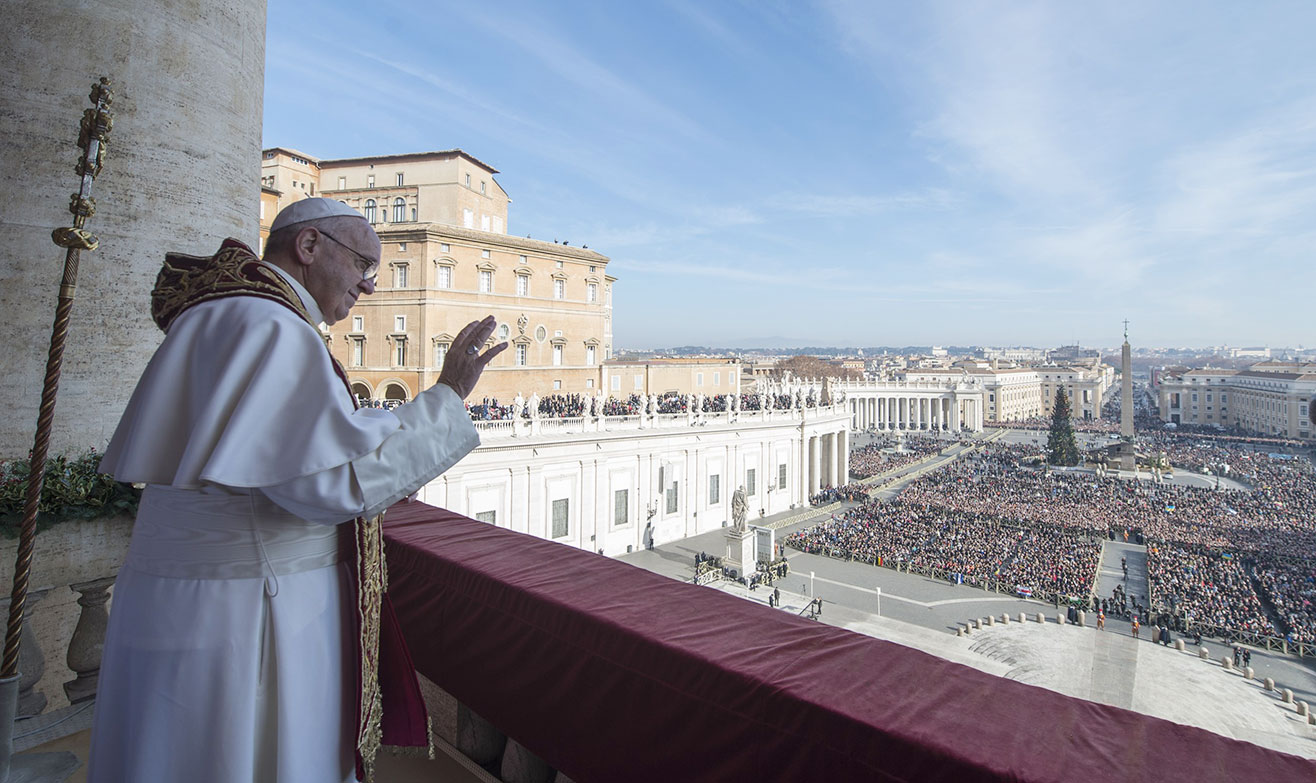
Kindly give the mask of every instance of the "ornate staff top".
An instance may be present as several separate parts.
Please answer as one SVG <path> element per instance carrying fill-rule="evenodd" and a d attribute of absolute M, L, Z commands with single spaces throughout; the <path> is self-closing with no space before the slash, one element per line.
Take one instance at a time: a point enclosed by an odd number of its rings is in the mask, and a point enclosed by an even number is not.
<path fill-rule="evenodd" d="M 71 196 L 69 210 L 74 216 L 74 225 L 70 227 L 61 227 L 52 232 L 52 240 L 59 246 L 70 249 L 93 250 L 98 246 L 98 240 L 83 228 L 86 219 L 95 214 L 95 200 L 91 195 L 93 181 L 100 172 L 113 123 L 109 108 L 113 100 L 113 95 L 108 77 L 101 77 L 98 83 L 93 85 L 89 99 L 95 106 L 84 111 L 81 121 L 79 138 L 77 144 L 82 151 L 74 170 L 81 178 L 79 192 Z"/>

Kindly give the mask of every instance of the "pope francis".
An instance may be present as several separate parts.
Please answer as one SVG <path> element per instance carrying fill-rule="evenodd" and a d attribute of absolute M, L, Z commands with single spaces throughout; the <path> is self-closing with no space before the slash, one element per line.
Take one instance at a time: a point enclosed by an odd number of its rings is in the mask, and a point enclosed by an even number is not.
<path fill-rule="evenodd" d="M 480 351 L 495 327 L 492 317 L 467 325 L 455 339 L 436 385 L 394 410 L 357 409 L 344 373 L 328 352 L 317 325 L 344 319 L 359 297 L 374 292 L 381 242 L 361 214 L 335 200 L 311 198 L 295 202 L 275 217 L 263 259 L 231 239 L 213 257 L 168 256 L 152 295 L 152 316 L 166 336 L 144 372 L 103 458 L 101 469 L 122 481 L 146 484 L 126 560 L 117 579 L 99 681 L 88 776 L 89 782 L 176 781 L 199 783 L 350 781 L 369 775 L 379 744 L 425 746 L 429 739 L 424 709 L 388 600 L 378 515 L 454 464 L 479 443 L 463 404 L 485 367 L 507 344 Z"/>

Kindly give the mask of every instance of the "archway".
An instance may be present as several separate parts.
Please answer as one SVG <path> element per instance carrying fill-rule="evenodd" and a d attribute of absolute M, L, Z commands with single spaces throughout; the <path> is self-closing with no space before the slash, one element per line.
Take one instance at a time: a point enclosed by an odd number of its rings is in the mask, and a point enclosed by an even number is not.
<path fill-rule="evenodd" d="M 385 386 L 383 398 L 386 405 L 390 408 L 407 401 L 408 397 L 407 389 L 401 383 L 393 382 Z"/>
<path fill-rule="evenodd" d="M 361 405 L 369 402 L 372 398 L 372 391 L 367 383 L 358 380 L 352 382 L 350 387 L 353 395 Z"/>

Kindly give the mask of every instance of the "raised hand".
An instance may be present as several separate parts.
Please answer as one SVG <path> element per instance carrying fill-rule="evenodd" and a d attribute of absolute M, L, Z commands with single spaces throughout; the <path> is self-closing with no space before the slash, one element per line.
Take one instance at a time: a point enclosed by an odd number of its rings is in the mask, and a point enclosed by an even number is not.
<path fill-rule="evenodd" d="M 497 355 L 508 347 L 508 343 L 502 342 L 481 353 L 480 349 L 493 333 L 496 325 L 496 319 L 491 315 L 481 320 L 471 322 L 460 331 L 447 353 L 438 382 L 450 386 L 463 401 L 474 388 L 486 365 Z"/>

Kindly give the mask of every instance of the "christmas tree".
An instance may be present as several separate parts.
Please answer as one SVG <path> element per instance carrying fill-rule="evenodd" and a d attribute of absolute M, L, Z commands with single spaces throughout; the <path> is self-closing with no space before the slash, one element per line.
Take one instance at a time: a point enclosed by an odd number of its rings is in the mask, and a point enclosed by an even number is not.
<path fill-rule="evenodd" d="M 1069 400 L 1063 388 L 1058 388 L 1056 394 L 1047 446 L 1047 453 L 1050 464 L 1058 466 L 1073 466 L 1079 463 L 1079 453 L 1071 420 L 1071 408 Z"/>

